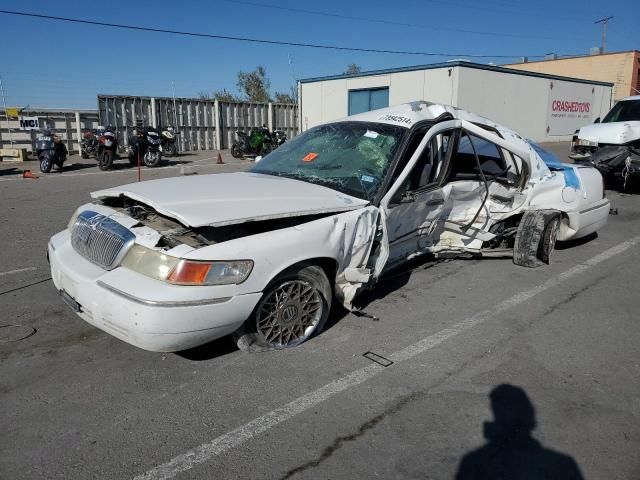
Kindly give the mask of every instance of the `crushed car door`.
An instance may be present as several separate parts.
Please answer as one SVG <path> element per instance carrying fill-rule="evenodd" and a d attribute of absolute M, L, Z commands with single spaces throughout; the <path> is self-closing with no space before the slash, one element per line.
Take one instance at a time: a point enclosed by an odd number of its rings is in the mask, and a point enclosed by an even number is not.
<path fill-rule="evenodd" d="M 476 125 L 464 122 L 458 140 L 452 152 L 442 184 L 447 200 L 447 208 L 442 211 L 437 231 L 434 230 L 432 249 L 434 253 L 450 250 L 454 252 L 463 250 L 472 251 L 479 249 L 485 241 L 492 240 L 495 236 L 490 230 L 496 219 L 520 207 L 527 197 L 521 193 L 526 167 L 518 155 L 524 155 L 519 149 L 513 155 L 506 147 L 510 145 L 497 135 Z"/>
<path fill-rule="evenodd" d="M 407 152 L 410 158 L 381 201 L 381 215 L 383 226 L 383 236 L 381 249 L 374 268 L 374 276 L 379 276 L 383 269 L 392 267 L 424 251 L 430 243 L 430 237 L 437 220 L 443 216 L 443 212 L 447 207 L 446 191 L 440 187 L 440 180 L 446 169 L 447 159 L 451 154 L 451 148 L 461 125 L 460 121 L 446 121 L 437 124 L 428 130 L 413 153 Z"/>

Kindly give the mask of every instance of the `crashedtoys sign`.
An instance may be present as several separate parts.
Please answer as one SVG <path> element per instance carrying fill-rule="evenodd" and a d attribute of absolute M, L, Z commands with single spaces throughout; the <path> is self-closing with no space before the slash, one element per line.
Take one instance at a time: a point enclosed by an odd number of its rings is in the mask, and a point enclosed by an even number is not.
<path fill-rule="evenodd" d="M 549 93 L 547 111 L 547 131 L 550 136 L 572 135 L 579 128 L 592 122 L 593 98 L 593 87 L 589 85 L 582 85 L 568 84 L 557 82 L 551 82 Z"/>

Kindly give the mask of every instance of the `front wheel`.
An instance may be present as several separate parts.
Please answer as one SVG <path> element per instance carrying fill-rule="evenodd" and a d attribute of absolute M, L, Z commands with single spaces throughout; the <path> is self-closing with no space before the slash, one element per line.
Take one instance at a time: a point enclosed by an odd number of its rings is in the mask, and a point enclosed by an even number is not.
<path fill-rule="evenodd" d="M 104 150 L 99 157 L 98 162 L 99 169 L 105 171 L 111 169 L 113 162 L 113 151 L 109 150 Z"/>
<path fill-rule="evenodd" d="M 329 315 L 332 298 L 331 285 L 323 269 L 315 265 L 301 263 L 286 270 L 271 282 L 243 329 L 235 335 L 238 347 L 243 350 L 256 351 L 291 348 L 299 345 L 321 331 Z"/>
<path fill-rule="evenodd" d="M 144 164 L 148 167 L 154 167 L 158 166 L 161 160 L 161 153 L 158 151 L 147 151 L 144 156 L 143 159 Z"/>
<path fill-rule="evenodd" d="M 238 159 L 243 157 L 242 152 L 238 146 L 238 145 L 234 143 L 231 148 L 231 150 L 230 152 L 233 157 Z"/>
<path fill-rule="evenodd" d="M 50 173 L 53 164 L 51 156 L 47 155 L 42 155 L 39 157 L 40 165 L 40 169 L 42 173 Z"/>

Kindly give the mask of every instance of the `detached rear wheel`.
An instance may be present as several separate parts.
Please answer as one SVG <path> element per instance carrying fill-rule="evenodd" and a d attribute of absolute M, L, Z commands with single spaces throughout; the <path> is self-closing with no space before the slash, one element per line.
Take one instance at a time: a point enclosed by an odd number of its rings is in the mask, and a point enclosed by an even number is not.
<path fill-rule="evenodd" d="M 239 348 L 243 350 L 256 351 L 291 348 L 301 344 L 321 331 L 329 315 L 332 300 L 331 285 L 322 268 L 308 264 L 301 264 L 290 268 L 278 276 L 268 287 L 247 323 L 241 332 L 237 332 L 236 339 Z"/>

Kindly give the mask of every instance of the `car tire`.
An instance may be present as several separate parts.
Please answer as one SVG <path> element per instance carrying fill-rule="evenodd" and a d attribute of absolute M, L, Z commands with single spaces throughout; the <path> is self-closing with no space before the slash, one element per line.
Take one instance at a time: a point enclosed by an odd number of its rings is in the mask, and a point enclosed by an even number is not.
<path fill-rule="evenodd" d="M 549 264 L 551 255 L 555 247 L 557 237 L 560 227 L 560 216 L 559 212 L 551 210 L 536 210 L 525 212 L 518 226 L 513 252 L 513 262 L 517 265 L 533 268 L 545 264 Z"/>
<path fill-rule="evenodd" d="M 319 266 L 307 263 L 302 263 L 293 266 L 281 273 L 268 285 L 250 317 L 245 323 L 233 336 L 238 348 L 244 351 L 255 352 L 296 347 L 321 332 L 329 316 L 332 300 L 332 292 L 331 285 L 323 269 Z"/>

